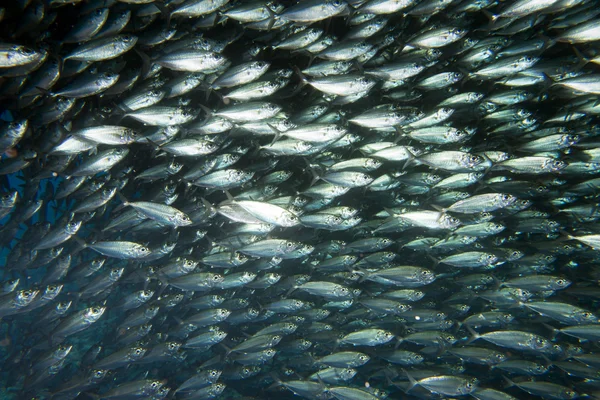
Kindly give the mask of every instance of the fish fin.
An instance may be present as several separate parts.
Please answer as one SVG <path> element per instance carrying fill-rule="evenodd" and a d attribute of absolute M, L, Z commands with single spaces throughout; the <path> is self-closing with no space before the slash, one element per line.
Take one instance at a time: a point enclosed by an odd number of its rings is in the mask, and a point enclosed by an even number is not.
<path fill-rule="evenodd" d="M 349 271 L 356 274 L 357 270 L 362 274 L 358 281 L 358 283 L 361 283 L 368 279 L 369 273 L 365 270 L 361 269 L 360 267 L 348 266 L 347 267 L 348 271 Z"/>
<path fill-rule="evenodd" d="M 505 389 L 508 388 L 515 386 L 517 386 L 516 383 L 511 380 L 507 377 L 503 375 L 502 377 L 503 377 L 507 384 L 508 385 L 504 386 Z"/>
<path fill-rule="evenodd" d="M 581 53 L 576 47 L 572 46 L 572 48 L 575 54 L 579 61 L 577 65 L 576 65 L 574 69 L 577 73 L 579 71 L 586 65 L 591 61 Z"/>
<path fill-rule="evenodd" d="M 36 90 L 37 88 L 44 96 L 49 97 L 53 97 L 51 98 L 57 97 L 57 94 L 54 93 L 45 88 L 40 87 L 36 86 Z"/>
<path fill-rule="evenodd" d="M 440 213 L 444 213 L 448 210 L 446 209 L 445 208 L 435 204 L 431 204 L 432 209 L 433 208 L 437 211 L 442 212 Z"/>
<path fill-rule="evenodd" d="M 200 368 L 206 368 L 211 367 L 215 365 L 222 364 L 224 360 L 220 355 L 216 355 L 216 356 L 211 358 L 200 365 Z"/>
<path fill-rule="evenodd" d="M 307 166 L 307 168 L 310 172 L 312 176 L 312 179 L 310 184 L 309 187 L 311 187 L 317 182 L 321 179 L 321 177 L 316 170 L 315 167 L 313 167 L 307 159 L 303 158 Z"/>
<path fill-rule="evenodd" d="M 347 16 L 345 20 L 345 25 L 348 29 L 351 25 L 350 24 L 351 19 L 356 15 L 361 13 L 360 7 L 361 9 L 362 7 L 363 6 L 356 8 L 349 11 Z"/>
<path fill-rule="evenodd" d="M 417 163 L 418 165 L 418 159 L 416 155 L 414 154 L 407 148 L 406 150 L 409 155 L 408 159 L 406 161 L 402 167 L 402 171 L 405 171 L 410 164 Z"/>
<path fill-rule="evenodd" d="M 74 236 L 73 234 L 72 239 L 76 242 L 83 248 L 87 248 L 88 246 L 88 244 L 82 239 L 75 235 Z"/>
<path fill-rule="evenodd" d="M 274 383 L 268 387 L 267 388 L 266 390 L 271 390 L 282 385 L 283 384 L 279 377 L 275 372 L 271 371 L 269 374 L 274 381 Z"/>
<path fill-rule="evenodd" d="M 157 292 L 157 298 L 161 296 L 165 289 L 166 290 L 168 288 L 169 284 L 165 277 L 161 274 L 157 274 L 157 279 L 160 281 L 161 285 L 158 291 Z"/>
<path fill-rule="evenodd" d="M 546 367 L 550 367 L 550 366 L 554 365 L 552 361 L 547 357 L 543 354 L 540 354 L 541 358 L 544 360 L 545 364 Z"/>
<path fill-rule="evenodd" d="M 226 352 L 224 356 L 225 360 L 232 352 L 234 350 L 228 347 L 224 344 L 222 342 L 218 344 L 226 350 Z"/>
<path fill-rule="evenodd" d="M 471 343 L 480 338 L 480 335 L 469 326 L 467 325 L 465 325 L 466 328 L 472 336 L 467 340 L 468 341 L 464 344 L 467 345 Z"/>
<path fill-rule="evenodd" d="M 162 149 L 162 146 L 164 146 L 153 141 L 148 138 L 145 138 L 151 145 L 155 147 L 154 152 L 153 150 L 152 157 L 157 157 L 157 156 Z M 163 155 L 165 154 L 167 153 L 163 153 Z"/>
<path fill-rule="evenodd" d="M 267 5 L 265 8 L 269 14 L 270 21 L 267 27 L 267 31 L 271 31 L 271 30 L 275 23 L 278 17 L 271 8 Z"/>
<path fill-rule="evenodd" d="M 565 231 L 561 229 L 560 232 L 562 236 L 559 239 L 559 241 L 576 240 L 577 240 L 577 238 Z"/>
<path fill-rule="evenodd" d="M 394 140 L 394 144 L 398 144 L 402 138 L 406 137 L 407 135 L 407 134 L 404 128 L 398 125 L 397 124 L 394 128 L 397 134 L 396 138 Z"/>
<path fill-rule="evenodd" d="M 489 11 L 485 9 L 482 9 L 481 11 L 490 21 L 490 27 L 496 22 L 499 17 L 499 15 L 494 14 Z"/>
<path fill-rule="evenodd" d="M 210 202 L 203 197 L 201 197 L 201 201 L 203 205 L 204 205 L 207 210 L 211 210 L 215 208 Z"/>
<path fill-rule="evenodd" d="M 223 102 L 223 98 L 222 95 L 215 90 L 217 88 L 210 85 L 206 84 L 205 83 L 204 88 L 206 91 L 205 98 L 205 102 L 208 102 L 209 99 L 211 94 L 214 93 L 218 95 L 221 99 Z"/>
<path fill-rule="evenodd" d="M 130 113 L 134 111 L 134 110 L 126 106 L 127 105 L 117 104 L 116 102 L 112 102 L 113 106 L 115 107 L 112 111 L 112 115 L 116 115 L 121 117 L 119 118 L 122 119 L 124 114 Z"/>
<path fill-rule="evenodd" d="M 217 12 L 217 16 L 220 18 L 214 23 L 215 26 L 218 25 L 222 24 L 223 26 L 228 20 L 229 22 L 229 17 L 225 15 L 218 13 Z"/>
<path fill-rule="evenodd" d="M 409 380 L 409 386 L 404 390 L 406 394 L 416 386 L 418 386 L 418 382 L 417 381 L 407 370 L 403 368 L 402 370 L 406 375 Z"/>
<path fill-rule="evenodd" d="M 427 257 L 435 264 L 431 267 L 437 267 L 441 262 L 441 260 L 436 258 L 432 255 L 431 254 L 427 254 Z"/>
<path fill-rule="evenodd" d="M 293 66 L 294 71 L 295 71 L 299 78 L 303 86 L 309 83 L 307 79 L 298 66 Z"/>
<path fill-rule="evenodd" d="M 129 201 L 126 198 L 118 189 L 116 192 L 116 193 L 119 199 L 125 206 L 130 205 Z"/>
<path fill-rule="evenodd" d="M 136 47 L 134 47 L 134 51 L 139 55 L 142 60 L 142 63 L 141 76 L 146 76 L 146 74 L 150 71 L 152 63 L 151 58 L 146 54 L 140 50 Z"/>
<path fill-rule="evenodd" d="M 292 286 L 286 293 L 284 296 L 284 298 L 288 298 L 291 293 L 293 293 L 297 288 L 298 290 L 298 286 Z"/>
<path fill-rule="evenodd" d="M 503 282 L 492 273 L 488 274 L 491 276 L 494 282 L 494 283 L 496 289 L 500 289 L 503 287 L 505 287 Z"/>
<path fill-rule="evenodd" d="M 275 132 L 275 136 L 271 143 L 269 144 L 272 144 L 279 140 L 281 137 L 281 133 L 283 132 L 276 127 L 268 123 L 266 124 Z"/>
<path fill-rule="evenodd" d="M 560 333 L 560 330 L 555 328 L 552 326 L 548 324 L 544 323 L 542 323 L 543 326 L 548 329 L 552 332 L 552 335 L 551 340 L 555 340 L 556 336 Z"/>

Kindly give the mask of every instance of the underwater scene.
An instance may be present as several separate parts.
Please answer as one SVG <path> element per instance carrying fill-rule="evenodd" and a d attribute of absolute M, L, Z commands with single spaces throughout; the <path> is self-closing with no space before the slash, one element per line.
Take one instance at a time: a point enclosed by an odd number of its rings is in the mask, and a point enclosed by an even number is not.
<path fill-rule="evenodd" d="M 591 0 L 0 0 L 0 400 L 316 399 L 320 400 L 447 399 L 600 399 L 600 2 Z"/>

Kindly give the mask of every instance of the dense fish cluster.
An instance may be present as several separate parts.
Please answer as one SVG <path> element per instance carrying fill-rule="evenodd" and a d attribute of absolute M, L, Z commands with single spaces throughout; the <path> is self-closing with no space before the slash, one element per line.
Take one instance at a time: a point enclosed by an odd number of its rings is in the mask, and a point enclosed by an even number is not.
<path fill-rule="evenodd" d="M 3 184 L 0 201 L 2 264 L 0 304 L 1 399 L 274 399 L 293 398 L 355 400 L 474 397 L 479 400 L 600 398 L 599 254 L 600 126 L 600 8 L 595 0 L 307 0 L 297 1 L 160 0 L 13 0 L 0 7 L 0 174 Z"/>

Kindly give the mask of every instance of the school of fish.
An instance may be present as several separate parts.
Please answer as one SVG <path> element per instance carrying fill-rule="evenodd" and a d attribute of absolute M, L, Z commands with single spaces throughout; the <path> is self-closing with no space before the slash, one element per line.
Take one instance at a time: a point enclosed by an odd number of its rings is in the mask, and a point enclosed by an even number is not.
<path fill-rule="evenodd" d="M 0 3 L 0 241 L 0 399 L 332 399 L 345 400 L 474 398 L 479 400 L 600 398 L 600 97 L 600 8 L 595 0 L 14 0 Z"/>

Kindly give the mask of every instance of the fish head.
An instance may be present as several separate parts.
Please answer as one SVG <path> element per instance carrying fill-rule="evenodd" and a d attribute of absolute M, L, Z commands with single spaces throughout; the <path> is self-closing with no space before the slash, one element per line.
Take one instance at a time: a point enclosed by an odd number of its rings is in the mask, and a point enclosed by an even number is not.
<path fill-rule="evenodd" d="M 582 312 L 578 312 L 575 316 L 577 320 L 581 323 L 588 324 L 594 324 L 598 322 L 598 317 L 591 312 L 587 311 L 583 311 Z"/>
<path fill-rule="evenodd" d="M 569 280 L 565 278 L 559 277 L 561 278 L 556 278 L 552 283 L 553 288 L 559 289 L 563 289 L 571 285 L 572 282 Z"/>
<path fill-rule="evenodd" d="M 469 394 L 476 390 L 478 382 L 476 379 L 470 379 L 465 382 L 457 388 L 457 391 L 462 394 L 465 395 Z"/>
<path fill-rule="evenodd" d="M 76 234 L 81 227 L 82 223 L 82 221 L 71 221 L 66 225 L 65 230 L 65 232 L 71 235 L 72 235 Z"/>
<path fill-rule="evenodd" d="M 106 307 L 91 307 L 86 310 L 84 314 L 84 318 L 86 321 L 91 323 L 97 321 L 104 313 L 106 309 Z"/>
<path fill-rule="evenodd" d="M 64 285 L 60 284 L 58 285 L 48 285 L 45 290 L 42 296 L 45 299 L 54 299 L 62 290 L 64 286 Z"/>
<path fill-rule="evenodd" d="M 543 350 L 547 349 L 552 345 L 549 341 L 542 337 L 538 336 L 534 336 L 529 340 L 529 344 L 532 349 L 541 350 Z"/>
<path fill-rule="evenodd" d="M 148 301 L 154 295 L 154 291 L 150 290 L 144 290 L 140 292 L 138 296 L 140 300 L 144 301 Z"/>
<path fill-rule="evenodd" d="M 456 228 L 461 225 L 461 221 L 457 218 L 449 215 L 447 214 L 443 214 L 439 219 L 439 225 L 444 229 L 449 229 L 451 230 Z"/>
<path fill-rule="evenodd" d="M 137 360 L 141 359 L 146 353 L 147 351 L 147 349 L 140 347 L 134 347 L 129 353 L 131 360 Z"/>
<path fill-rule="evenodd" d="M 109 278 L 114 281 L 120 279 L 124 271 L 124 268 L 115 268 L 111 270 L 109 274 Z"/>
<path fill-rule="evenodd" d="M 11 207 L 15 204 L 18 197 L 18 193 L 19 192 L 15 191 L 13 192 L 7 193 L 0 195 L 0 207 L 5 208 Z"/>
<path fill-rule="evenodd" d="M 192 222 L 191 218 L 184 213 L 176 213 L 172 216 L 171 220 L 179 226 L 187 226 L 192 224 Z"/>
<path fill-rule="evenodd" d="M 457 341 L 456 337 L 454 335 L 447 333 L 442 333 L 444 334 L 440 335 L 440 339 L 443 343 L 451 345 L 455 344 Z"/>
<path fill-rule="evenodd" d="M 338 226 L 343 223 L 343 219 L 341 217 L 334 215 L 328 215 L 325 220 L 326 225 L 331 227 L 332 226 Z"/>
<path fill-rule="evenodd" d="M 28 305 L 29 304 L 36 298 L 40 291 L 38 290 L 23 290 L 18 292 L 15 300 L 15 304 L 19 307 L 23 307 Z"/>
<path fill-rule="evenodd" d="M 108 374 L 110 370 L 95 369 L 97 370 L 92 370 L 89 377 L 89 381 L 92 383 L 97 383 L 104 379 Z"/>
<path fill-rule="evenodd" d="M 55 311 L 60 315 L 64 314 L 70 307 L 72 305 L 72 301 L 67 301 L 69 302 L 59 302 L 56 304 Z"/>
<path fill-rule="evenodd" d="M 475 167 L 483 163 L 484 162 L 484 158 L 478 155 L 474 154 L 465 153 L 460 155 L 459 160 L 460 164 L 464 167 L 470 169 Z"/>

